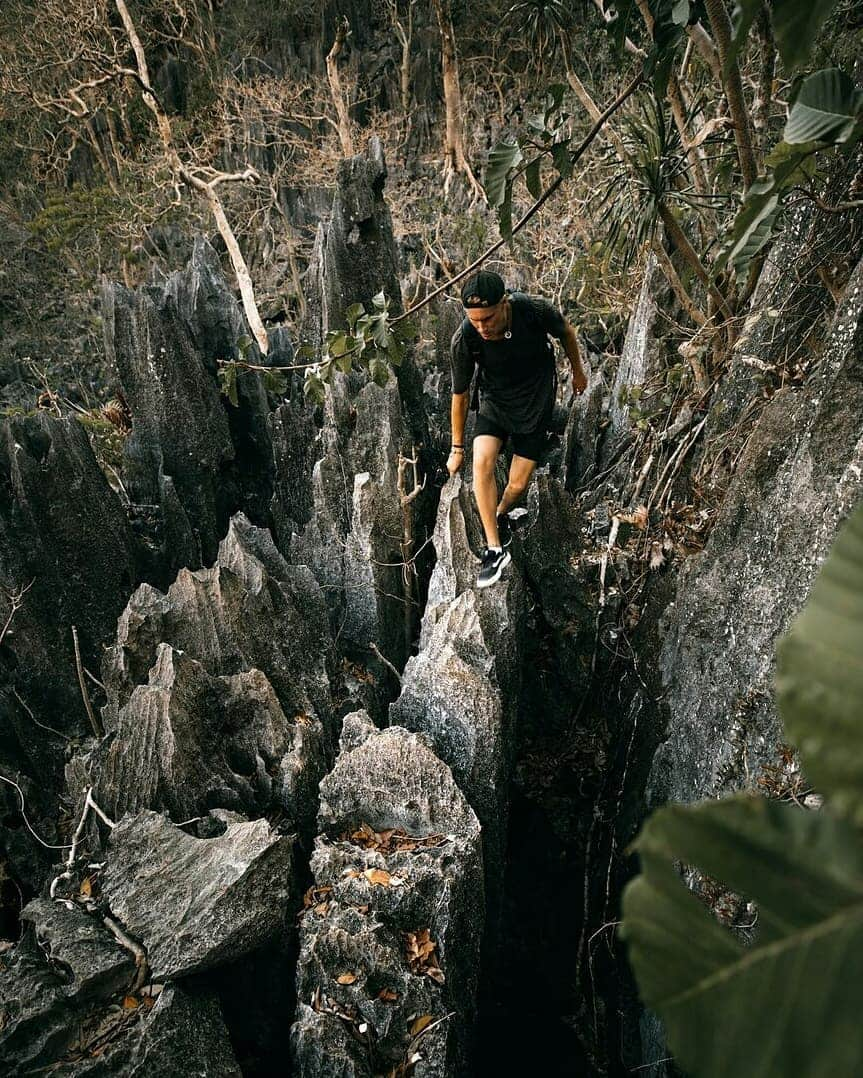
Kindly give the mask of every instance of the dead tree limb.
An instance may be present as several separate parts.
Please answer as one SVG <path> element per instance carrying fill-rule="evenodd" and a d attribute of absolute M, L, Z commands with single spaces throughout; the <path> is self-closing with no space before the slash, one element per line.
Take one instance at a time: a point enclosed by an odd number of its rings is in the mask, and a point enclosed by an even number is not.
<path fill-rule="evenodd" d="M 337 128 L 342 152 L 345 157 L 351 157 L 355 154 L 348 108 L 339 72 L 338 61 L 350 32 L 347 16 L 343 16 L 339 19 L 334 42 L 326 58 L 327 77 L 333 102 L 337 117 Z"/>
<path fill-rule="evenodd" d="M 143 101 L 155 117 L 162 145 L 175 176 L 198 193 L 208 205 L 214 217 L 218 230 L 224 241 L 233 267 L 247 321 L 260 350 L 265 356 L 268 351 L 267 334 L 257 306 L 250 272 L 216 190 L 217 185 L 222 182 L 258 179 L 254 169 L 248 168 L 240 173 L 217 173 L 207 181 L 195 174 L 182 160 L 175 146 L 170 120 L 152 87 L 146 58 L 141 41 L 124 0 L 115 0 L 115 4 L 136 60 L 138 81 L 141 87 Z"/>
<path fill-rule="evenodd" d="M 94 736 L 99 739 L 103 738 L 105 732 L 100 720 L 97 719 L 90 700 L 84 676 L 77 630 L 73 624 L 72 631 L 76 668 L 80 690 Z"/>

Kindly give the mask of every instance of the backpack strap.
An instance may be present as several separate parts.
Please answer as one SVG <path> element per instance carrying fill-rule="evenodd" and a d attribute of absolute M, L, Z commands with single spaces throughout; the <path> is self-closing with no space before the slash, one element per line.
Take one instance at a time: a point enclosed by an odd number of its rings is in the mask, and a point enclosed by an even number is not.
<path fill-rule="evenodd" d="M 482 380 L 482 364 L 483 356 L 481 339 L 466 317 L 462 326 L 462 335 L 475 366 L 475 370 L 469 407 L 471 411 L 478 412 L 481 380 Z"/>

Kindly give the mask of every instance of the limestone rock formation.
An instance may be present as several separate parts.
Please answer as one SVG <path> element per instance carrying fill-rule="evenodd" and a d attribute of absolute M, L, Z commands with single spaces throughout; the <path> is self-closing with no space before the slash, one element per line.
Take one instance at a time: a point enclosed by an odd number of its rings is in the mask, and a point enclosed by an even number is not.
<path fill-rule="evenodd" d="M 195 571 L 183 570 L 165 594 L 145 584 L 133 595 L 118 623 L 117 643 L 106 653 L 102 670 L 108 698 L 105 716 L 108 729 L 116 728 L 119 709 L 128 701 L 136 685 L 143 684 L 156 661 L 158 646 L 165 642 L 195 658 L 212 676 L 229 675 L 254 669 L 262 671 L 272 685 L 288 719 L 300 714 L 319 721 L 330 730 L 332 709 L 329 676 L 332 661 L 326 615 L 321 592 L 310 571 L 301 565 L 289 565 L 279 553 L 267 531 L 254 527 L 241 514 L 233 518 L 213 568 Z"/>
<path fill-rule="evenodd" d="M 229 822 L 224 835 L 202 840 L 187 834 L 156 812 L 124 817 L 111 832 L 102 887 L 110 906 L 128 932 L 145 947 L 151 972 L 156 981 L 191 974 L 238 958 L 280 935 L 292 890 L 293 839 L 273 832 L 265 820 Z"/>
<path fill-rule="evenodd" d="M 776 393 L 757 422 L 703 553 L 688 560 L 678 581 L 677 599 L 666 616 L 663 673 L 668 686 L 669 733 L 654 762 L 650 787 L 653 800 L 692 800 L 752 784 L 762 765 L 776 764 L 781 734 L 772 694 L 774 644 L 805 601 L 816 572 L 840 524 L 860 497 L 863 455 L 863 266 L 860 262 L 837 309 L 816 371 L 805 388 Z"/>
<path fill-rule="evenodd" d="M 26 1074 L 45 1068 L 66 1078 L 107 1078 L 120 1073 L 137 1077 L 182 1073 L 199 1078 L 239 1078 L 240 1071 L 235 1062 L 217 1001 L 205 994 L 191 994 L 175 986 L 151 987 L 144 996 L 132 997 L 135 1007 L 122 1003 L 133 987 L 135 968 L 129 952 L 120 946 L 95 915 L 56 901 L 36 900 L 24 909 L 25 934 L 12 951 L 4 954 L 4 969 L 0 984 L 0 1011 L 3 1015 L 0 1049 L 6 1074 Z"/>
<path fill-rule="evenodd" d="M 255 668 L 232 675 L 213 678 L 197 660 L 167 644 L 160 644 L 146 684 L 137 686 L 118 713 L 116 729 L 92 757 L 96 802 L 114 818 L 146 808 L 167 811 L 175 821 L 192 818 L 213 808 L 227 808 L 255 818 L 276 809 L 284 814 L 284 823 L 310 839 L 315 814 L 318 783 L 326 770 L 328 752 L 321 722 L 298 712 L 288 720 L 267 677 Z"/>
<path fill-rule="evenodd" d="M 503 871 L 510 778 L 515 744 L 515 721 L 520 679 L 519 655 L 526 599 L 522 578 L 515 564 L 495 587 L 480 592 L 473 587 L 478 562 L 470 543 L 478 539 L 478 527 L 461 477 L 450 479 L 442 494 L 434 536 L 438 560 L 432 575 L 418 654 L 409 660 L 404 671 L 401 696 L 390 706 L 390 722 L 427 735 L 440 758 L 451 768 L 455 779 L 482 824 L 484 854 L 490 905 L 496 905 Z"/>
<path fill-rule="evenodd" d="M 326 591 L 333 627 L 346 650 L 363 659 L 373 642 L 399 668 L 405 661 L 416 619 L 416 587 L 406 587 L 401 567 L 405 519 L 399 499 L 399 454 L 411 457 L 415 447 L 428 442 L 421 384 L 410 355 L 383 388 L 358 372 L 336 374 L 327 391 L 320 442 L 321 455 L 314 467 L 312 486 L 313 505 L 304 532 L 291 542 L 291 559 L 310 565 Z M 344 324 L 344 312 L 353 303 L 362 303 L 372 310 L 372 297 L 383 290 L 396 314 L 401 305 L 391 218 L 382 194 L 386 170 L 379 141 L 373 139 L 368 152 L 341 165 L 331 221 L 321 226 L 310 272 L 312 295 L 306 329 L 310 342 L 319 346 L 328 331 Z M 430 503 L 422 496 L 407 509 L 418 547 L 424 539 Z M 274 518 L 298 516 L 288 507 L 274 510 Z"/>
<path fill-rule="evenodd" d="M 143 584 L 120 619 L 118 641 L 105 655 L 103 674 L 109 701 L 104 713 L 109 736 L 68 770 L 72 789 L 91 783 L 98 804 L 114 818 L 148 809 L 168 812 L 177 823 L 220 807 L 254 817 L 278 811 L 284 824 L 310 842 L 317 805 L 317 786 L 331 760 L 334 735 L 329 679 L 329 636 L 323 599 L 310 571 L 284 562 L 268 535 L 239 516 L 233 520 L 214 568 L 194 571 L 183 570 L 165 595 Z"/>
<path fill-rule="evenodd" d="M 169 579 L 183 566 L 198 567 L 213 560 L 231 514 L 241 509 L 258 522 L 264 522 L 272 489 L 272 453 L 267 424 L 269 406 L 259 375 L 243 371 L 236 380 L 240 407 L 234 408 L 221 396 L 216 376 L 217 360 L 235 360 L 239 343 L 246 332 L 241 312 L 223 277 L 216 254 L 206 241 L 198 238 L 187 269 L 134 291 L 106 282 L 102 297 L 106 353 L 116 370 L 132 415 L 133 430 L 125 446 L 125 481 L 134 506 L 156 508 L 160 527 L 150 538 L 154 544 L 151 573 L 157 579 Z"/>
<path fill-rule="evenodd" d="M 4 806 L 0 856 L 10 865 L 7 874 L 35 889 L 46 867 L 44 851 L 20 823 L 20 798 L 10 781 L 17 781 L 29 807 L 31 818 L 50 842 L 67 740 L 91 731 L 78 682 L 72 628 L 76 626 L 83 667 L 96 670 L 103 644 L 113 635 L 117 617 L 139 577 L 137 548 L 121 506 L 97 464 L 82 425 L 74 417 L 56 418 L 40 411 L 32 416 L 4 418 L 0 427 L 0 628 L 4 627 L 0 649 L 0 770 L 9 781 L 0 785 L 0 806 Z"/>
<path fill-rule="evenodd" d="M 315 884 L 302 921 L 298 984 L 299 1012 L 291 1037 L 296 1074 L 313 1078 L 350 1074 L 370 1076 L 413 1061 L 415 1075 L 459 1077 L 471 1074 L 469 1043 L 474 1020 L 483 907 L 482 859 L 479 824 L 446 766 L 434 755 L 423 738 L 396 727 L 375 732 L 366 715 L 347 718 L 348 739 L 332 773 L 322 782 L 321 829 L 312 861 Z"/>

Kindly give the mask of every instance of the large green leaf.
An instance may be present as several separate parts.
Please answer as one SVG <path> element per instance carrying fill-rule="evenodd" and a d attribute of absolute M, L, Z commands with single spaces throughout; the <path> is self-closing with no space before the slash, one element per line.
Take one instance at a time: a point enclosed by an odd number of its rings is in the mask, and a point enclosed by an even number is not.
<path fill-rule="evenodd" d="M 504 200 L 511 170 L 517 166 L 522 160 L 522 152 L 517 143 L 502 140 L 495 145 L 489 153 L 485 176 L 485 190 L 490 206 L 497 207 L 501 205 Z"/>
<path fill-rule="evenodd" d="M 777 692 L 780 709 L 789 737 L 800 750 L 805 774 L 827 797 L 831 808 L 852 818 L 859 825 L 863 825 L 863 504 L 860 505 L 842 530 L 815 583 L 806 606 L 778 648 Z"/>
<path fill-rule="evenodd" d="M 806 62 L 812 51 L 819 31 L 839 0 L 772 0 L 772 22 L 777 45 L 785 67 L 790 70 Z M 731 62 L 743 44 L 753 22 L 764 0 L 736 0 L 734 16 L 734 33 L 727 63 Z"/>
<path fill-rule="evenodd" d="M 642 998 L 663 1020 L 674 1055 L 688 1072 L 701 1078 L 832 1078 L 863 1073 L 863 1023 L 858 1019 L 863 981 L 863 845 L 858 831 L 842 820 L 790 804 L 745 796 L 687 806 L 671 805 L 653 814 L 636 842 L 643 873 L 627 886 L 623 896 L 624 934 Z M 747 947 L 718 922 L 680 879 L 672 864 L 677 861 L 693 866 L 758 904 L 756 941 Z"/>
<path fill-rule="evenodd" d="M 863 110 L 863 91 L 857 88 L 850 77 L 838 68 L 827 68 L 815 72 L 803 81 L 788 117 L 783 136 L 785 143 L 794 144 L 816 141 L 831 143 L 846 143 L 853 135 Z"/>
<path fill-rule="evenodd" d="M 714 271 L 718 272 L 729 264 L 738 275 L 746 272 L 752 259 L 771 239 L 782 210 L 781 199 L 791 187 L 810 178 L 814 170 L 813 147 L 810 143 L 796 146 L 781 142 L 764 162 L 770 170 L 767 175 L 751 185 L 714 264 Z"/>

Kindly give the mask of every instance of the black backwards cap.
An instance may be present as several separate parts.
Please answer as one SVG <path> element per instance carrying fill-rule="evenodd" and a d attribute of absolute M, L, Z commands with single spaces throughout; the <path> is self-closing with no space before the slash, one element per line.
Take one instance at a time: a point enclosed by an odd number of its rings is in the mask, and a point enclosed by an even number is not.
<path fill-rule="evenodd" d="M 497 273 L 489 271 L 481 271 L 468 278 L 462 289 L 461 297 L 464 308 L 485 307 L 495 306 L 502 300 L 506 292 L 504 281 Z"/>

